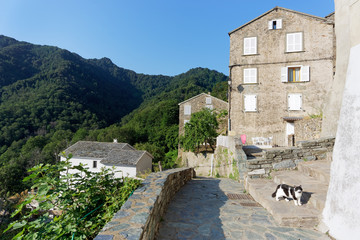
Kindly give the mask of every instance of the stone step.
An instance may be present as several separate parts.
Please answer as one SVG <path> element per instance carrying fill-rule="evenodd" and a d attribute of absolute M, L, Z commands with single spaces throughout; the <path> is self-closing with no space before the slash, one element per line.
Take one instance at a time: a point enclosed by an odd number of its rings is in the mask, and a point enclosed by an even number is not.
<path fill-rule="evenodd" d="M 271 173 L 273 180 L 276 184 L 287 184 L 292 186 L 297 185 L 295 186 L 301 185 L 304 191 L 302 201 L 307 203 L 305 205 L 311 205 L 320 211 L 322 211 L 325 205 L 326 197 L 327 195 L 328 183 L 325 183 L 307 175 L 302 172 L 294 170 L 295 171 L 280 171 Z"/>
<path fill-rule="evenodd" d="M 283 226 L 294 227 L 299 227 L 314 228 L 320 221 L 320 217 L 321 213 L 318 209 L 311 205 L 307 204 L 300 206 L 296 206 L 293 201 L 286 202 L 285 200 L 277 201 L 270 195 L 276 190 L 277 184 L 273 181 L 269 179 L 253 179 L 247 178 L 245 183 L 247 191 L 251 194 L 253 198 L 272 214 L 274 218 L 277 223 Z"/>
<path fill-rule="evenodd" d="M 328 184 L 330 180 L 330 172 L 331 162 L 324 160 L 320 160 L 316 161 L 312 161 L 299 163 L 298 168 L 299 171 L 302 172 L 307 175 L 315 178 L 324 183 Z"/>

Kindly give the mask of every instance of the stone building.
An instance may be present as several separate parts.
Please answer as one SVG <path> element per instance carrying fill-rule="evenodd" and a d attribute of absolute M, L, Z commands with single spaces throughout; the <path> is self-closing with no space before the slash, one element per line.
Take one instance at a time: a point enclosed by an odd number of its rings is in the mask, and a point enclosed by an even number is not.
<path fill-rule="evenodd" d="M 184 127 L 186 123 L 190 121 L 191 115 L 193 113 L 201 111 L 203 108 L 207 108 L 212 109 L 218 112 L 228 109 L 228 103 L 224 101 L 209 94 L 202 93 L 178 104 L 179 106 L 179 135 L 184 135 Z M 219 133 L 226 133 L 227 127 L 227 121 L 223 121 L 219 126 Z"/>
<path fill-rule="evenodd" d="M 325 98 L 329 91 L 328 84 L 333 81 L 334 69 L 334 52 L 335 48 L 333 14 L 323 18 L 279 7 L 276 7 L 234 30 L 229 33 L 230 39 L 230 65 L 229 126 L 229 135 L 236 135 L 243 134 L 247 136 L 247 143 L 252 145 L 252 139 L 261 138 L 271 139 L 271 145 L 288 146 L 295 138 L 294 122 L 310 115 L 321 115 L 325 104 Z"/>

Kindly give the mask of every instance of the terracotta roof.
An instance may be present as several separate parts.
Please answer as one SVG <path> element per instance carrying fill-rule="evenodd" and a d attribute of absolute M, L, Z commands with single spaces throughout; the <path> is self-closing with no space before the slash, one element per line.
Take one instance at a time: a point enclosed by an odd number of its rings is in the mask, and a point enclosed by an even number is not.
<path fill-rule="evenodd" d="M 237 28 L 232 31 L 231 31 L 227 34 L 230 35 L 240 29 L 261 18 L 270 13 L 273 11 L 278 10 L 278 9 L 294 13 L 302 15 L 313 18 L 324 21 L 325 22 L 329 22 L 329 19 L 324 18 L 313 15 L 308 14 L 296 11 L 289 9 L 276 6 L 272 9 L 259 16 L 244 24 Z"/>

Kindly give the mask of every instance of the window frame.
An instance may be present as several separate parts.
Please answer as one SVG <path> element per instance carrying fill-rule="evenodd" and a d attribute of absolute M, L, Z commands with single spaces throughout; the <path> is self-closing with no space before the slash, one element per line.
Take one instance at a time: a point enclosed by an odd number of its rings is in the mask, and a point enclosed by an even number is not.
<path fill-rule="evenodd" d="M 290 65 L 292 66 L 281 67 L 281 82 L 286 83 L 294 83 L 309 82 L 310 80 L 310 66 L 306 65 L 307 66 L 301 65 Z M 289 81 L 289 69 L 291 69 L 292 68 L 300 68 L 299 75 L 299 80 L 297 81 Z"/>
<path fill-rule="evenodd" d="M 295 52 L 299 52 L 303 51 L 304 48 L 303 43 L 303 32 L 294 32 L 292 33 L 287 33 L 286 36 L 286 52 L 289 53 Z M 296 38 L 297 35 L 301 36 L 299 41 L 300 47 L 297 47 Z M 289 38 L 292 36 L 295 37 L 291 43 Z M 290 47 L 292 48 L 294 49 L 290 49 Z"/>
<path fill-rule="evenodd" d="M 302 105 L 303 107 L 302 94 L 303 93 L 288 93 L 287 98 L 288 96 L 288 101 L 287 99 L 288 105 L 288 111 L 301 111 L 303 110 Z M 294 96 L 298 96 L 300 101 L 299 108 L 294 108 L 294 106 L 291 106 L 291 102 L 292 103 L 290 99 L 291 99 L 291 96 L 296 97 Z"/>
<path fill-rule="evenodd" d="M 258 83 L 258 77 L 257 68 L 244 68 L 243 71 L 243 83 L 246 84 L 254 84 Z M 254 76 L 252 76 L 252 71 L 256 72 L 255 73 Z M 252 79 L 253 78 L 256 80 L 252 81 L 248 79 Z"/>
<path fill-rule="evenodd" d="M 188 105 L 184 105 L 184 115 L 187 116 L 191 115 L 191 105 L 187 104 Z"/>
<path fill-rule="evenodd" d="M 257 54 L 257 37 L 255 36 L 253 37 L 244 37 L 243 42 L 243 55 L 253 55 Z M 255 39 L 255 43 L 253 44 L 256 46 L 252 46 L 252 39 Z M 249 46 L 247 48 L 247 44 L 251 46 Z"/>
<path fill-rule="evenodd" d="M 206 105 L 211 105 L 212 103 L 212 98 L 210 97 L 206 97 L 205 101 Z"/>
<path fill-rule="evenodd" d="M 269 21 L 268 24 L 268 29 L 271 30 L 277 30 L 282 29 L 282 19 L 273 19 Z M 275 21 L 275 24 L 274 23 Z M 275 29 L 274 27 L 275 26 Z"/>
<path fill-rule="evenodd" d="M 257 104 L 258 105 L 257 99 L 257 95 L 255 94 L 244 94 L 244 112 L 257 112 L 258 110 Z M 247 103 L 250 104 L 246 101 L 250 101 L 245 99 L 249 97 L 254 97 L 255 99 L 255 107 L 251 109 L 247 108 Z"/>

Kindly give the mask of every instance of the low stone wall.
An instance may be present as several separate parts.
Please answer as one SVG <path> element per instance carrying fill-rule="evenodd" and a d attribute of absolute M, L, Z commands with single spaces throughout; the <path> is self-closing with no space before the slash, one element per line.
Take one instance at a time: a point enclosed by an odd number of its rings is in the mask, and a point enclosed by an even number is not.
<path fill-rule="evenodd" d="M 179 168 L 150 174 L 143 182 L 141 187 L 136 190 L 123 205 L 120 210 L 116 213 L 111 221 L 105 225 L 103 229 L 95 239 L 96 240 L 105 240 L 132 239 L 136 240 L 143 239 L 154 239 L 155 235 L 157 231 L 162 217 L 167 208 L 168 204 L 177 192 L 185 184 L 195 176 L 195 172 L 193 168 Z"/>
<path fill-rule="evenodd" d="M 333 150 L 335 138 L 331 137 L 332 138 L 321 138 L 316 140 L 304 141 L 298 142 L 297 147 L 288 147 L 268 149 L 264 150 L 261 158 L 257 158 L 252 160 L 247 160 L 246 165 L 248 172 L 248 176 L 267 176 L 272 169 L 278 170 L 282 169 L 295 168 L 299 162 L 329 159 Z"/>

